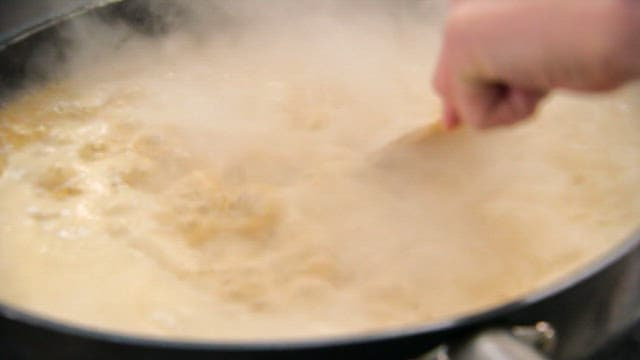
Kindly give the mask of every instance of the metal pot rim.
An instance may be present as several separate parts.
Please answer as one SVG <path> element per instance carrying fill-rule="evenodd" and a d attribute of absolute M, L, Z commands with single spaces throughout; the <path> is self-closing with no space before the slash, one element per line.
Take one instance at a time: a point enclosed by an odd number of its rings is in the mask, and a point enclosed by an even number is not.
<path fill-rule="evenodd" d="M 640 247 L 640 229 L 626 240 L 576 273 L 570 274 L 558 281 L 522 297 L 485 310 L 480 310 L 437 322 L 365 333 L 305 339 L 252 341 L 173 340 L 141 335 L 128 334 L 107 330 L 101 330 L 87 326 L 69 324 L 8 305 L 0 303 L 0 315 L 10 319 L 23 322 L 30 325 L 85 338 L 127 345 L 188 350 L 266 351 L 273 350 L 300 350 L 345 345 L 355 345 L 378 341 L 398 339 L 452 330 L 459 327 L 470 327 L 517 311 L 574 287 L 612 266 L 634 249 Z"/>
<path fill-rule="evenodd" d="M 623 242 L 577 271 L 569 274 L 551 284 L 510 301 L 488 308 L 421 325 L 415 325 L 364 333 L 311 338 L 250 341 L 174 340 L 142 335 L 129 334 L 87 326 L 72 324 L 10 305 L 0 302 L 0 316 L 33 326 L 72 336 L 118 344 L 184 350 L 205 351 L 210 350 L 241 351 L 302 350 L 344 345 L 354 345 L 405 338 L 449 331 L 461 327 L 472 327 L 515 312 L 577 286 L 615 264 L 635 249 L 640 247 L 640 227 Z M 123 0 L 96 0 L 92 4 L 72 9 L 61 15 L 35 22 L 8 37 L 0 42 L 0 52 L 14 44 L 18 43 L 35 34 L 93 9 Z"/>

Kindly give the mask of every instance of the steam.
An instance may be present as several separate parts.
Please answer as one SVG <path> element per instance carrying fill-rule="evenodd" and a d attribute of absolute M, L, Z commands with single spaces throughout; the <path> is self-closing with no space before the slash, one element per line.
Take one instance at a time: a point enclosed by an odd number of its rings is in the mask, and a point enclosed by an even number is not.
<path fill-rule="evenodd" d="M 417 50 L 424 50 L 437 32 L 437 25 L 443 11 L 442 1 L 365 1 L 361 0 L 343 1 L 332 0 L 310 1 L 277 0 L 273 1 L 244 0 L 240 1 L 222 0 L 212 1 L 131 0 L 109 5 L 56 27 L 55 31 L 49 31 L 42 41 L 35 42 L 37 46 L 27 63 L 27 77 L 35 79 L 50 78 L 60 79 L 82 72 L 89 72 L 91 67 L 112 60 L 116 54 L 136 48 L 159 51 L 153 60 L 160 61 L 179 56 L 176 52 L 180 46 L 190 42 L 193 46 L 210 49 L 215 42 L 222 52 L 241 45 L 248 51 L 249 42 L 257 51 L 260 46 L 267 48 L 292 41 L 306 43 L 307 47 L 326 52 L 316 60 L 321 61 L 332 46 L 334 55 L 342 54 L 346 57 L 353 47 L 349 42 L 357 34 L 362 38 L 386 37 L 383 41 L 393 41 L 411 34 Z M 371 56 L 377 56 L 374 52 L 392 49 L 372 49 Z M 298 58 L 306 61 L 313 60 L 298 54 Z M 424 37 L 415 30 L 426 32 L 428 36 Z M 432 63 L 433 53 L 425 62 Z"/>
<path fill-rule="evenodd" d="M 640 213 L 640 201 L 625 201 L 637 197 L 640 174 L 634 172 L 639 150 L 637 121 L 611 121 L 632 118 L 632 114 L 612 111 L 614 100 L 584 101 L 569 98 L 548 108 L 539 121 L 515 129 L 483 135 L 463 131 L 412 153 L 394 168 L 368 172 L 370 155 L 401 134 L 439 118 L 439 100 L 429 86 L 438 48 L 443 1 L 299 0 L 131 1 L 74 22 L 60 32 L 65 41 L 64 64 L 49 71 L 76 91 L 78 106 L 102 109 L 122 125 L 133 125 L 141 135 L 170 143 L 182 155 L 209 170 L 204 178 L 253 195 L 253 190 L 265 191 L 281 212 L 273 238 L 266 242 L 211 241 L 199 247 L 182 246 L 173 237 L 143 234 L 139 237 L 168 240 L 161 263 L 199 291 L 218 283 L 211 269 L 222 262 L 235 283 L 255 289 L 246 273 L 265 277 L 272 272 L 296 268 L 302 260 L 289 254 L 290 246 L 321 256 L 341 275 L 318 286 L 313 300 L 277 283 L 255 296 L 274 312 L 256 313 L 243 327 L 219 330 L 230 336 L 272 335 L 252 322 L 270 328 L 275 313 L 295 325 L 281 331 L 287 335 L 337 333 L 426 321 L 495 304 L 554 279 L 606 249 L 627 231 Z M 197 319 L 188 318 L 185 324 L 203 323 L 205 328 L 222 316 L 213 308 L 197 308 Z M 162 159 L 157 178 L 172 179 L 180 166 Z M 612 181 L 607 174 L 612 158 L 625 162 Z M 36 66 L 53 68 L 44 51 Z M 256 253 L 244 254 L 246 243 L 255 244 Z M 300 318 L 310 318 L 307 328 L 299 330 Z M 619 202 L 607 200 L 615 190 Z M 179 320 L 174 332 L 181 336 Z M 586 163 L 594 173 L 583 171 Z"/>
<path fill-rule="evenodd" d="M 429 86 L 439 35 L 440 2 L 428 1 L 268 1 L 246 0 L 242 1 L 134 2 L 128 6 L 104 11 L 98 16 L 79 19 L 63 30 L 63 36 L 68 42 L 64 66 L 55 66 L 63 76 L 104 81 L 115 73 L 128 74 L 132 77 L 153 78 L 157 84 L 155 97 L 149 96 L 149 101 L 161 101 L 148 107 L 164 110 L 150 117 L 155 122 L 179 121 L 179 129 L 193 132 L 191 144 L 202 146 L 202 151 L 212 153 L 216 145 L 222 149 L 245 143 L 261 143 L 262 131 L 272 131 L 276 120 L 298 122 L 294 127 L 334 127 L 323 136 L 339 136 L 331 140 L 344 145 L 375 148 L 394 136 L 437 117 L 437 101 Z M 232 145 L 222 141 L 212 144 L 202 130 L 207 127 L 226 132 L 254 133 L 255 139 L 228 138 Z M 362 132 L 353 121 L 362 116 L 372 119 L 370 125 L 380 131 Z M 224 111 L 241 113 L 228 113 L 235 121 L 214 121 L 225 116 Z M 186 67 L 193 70 L 185 72 L 192 78 L 180 77 Z M 281 120 L 288 116 L 308 119 Z M 119 14 L 119 20 L 114 20 L 113 14 Z M 301 131 L 301 138 L 310 132 Z"/>

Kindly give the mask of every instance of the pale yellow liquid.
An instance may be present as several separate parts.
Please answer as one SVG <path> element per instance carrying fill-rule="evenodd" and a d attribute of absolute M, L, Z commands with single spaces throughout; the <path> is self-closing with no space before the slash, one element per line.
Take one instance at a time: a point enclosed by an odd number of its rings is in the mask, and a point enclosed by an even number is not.
<path fill-rule="evenodd" d="M 484 309 L 520 296 L 567 276 L 619 243 L 634 230 L 640 216 L 640 118 L 633 88 L 608 96 L 584 98 L 557 96 L 547 103 L 536 120 L 514 128 L 482 133 L 463 131 L 439 139 L 438 151 L 421 150 L 388 167 L 371 160 L 385 144 L 412 128 L 437 119 L 440 105 L 428 85 L 435 49 L 431 29 L 416 24 L 398 34 L 396 28 L 364 21 L 334 22 L 319 18 L 300 33 L 288 33 L 286 27 L 231 43 L 201 39 L 197 43 L 178 36 L 155 45 L 141 41 L 74 71 L 67 80 L 29 91 L 0 109 L 0 301 L 58 319 L 128 333 L 178 338 L 254 340 L 350 334 L 421 324 Z"/>

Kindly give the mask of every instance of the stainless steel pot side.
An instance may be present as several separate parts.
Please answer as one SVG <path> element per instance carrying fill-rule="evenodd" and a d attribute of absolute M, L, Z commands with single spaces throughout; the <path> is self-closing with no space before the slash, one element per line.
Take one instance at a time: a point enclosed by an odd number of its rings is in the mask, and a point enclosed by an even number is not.
<path fill-rule="evenodd" d="M 517 300 L 488 310 L 445 321 L 418 326 L 360 335 L 292 341 L 254 342 L 205 342 L 165 340 L 120 334 L 71 325 L 38 316 L 12 305 L 0 303 L 0 358 L 33 359 L 329 359 L 343 358 L 364 359 L 412 359 L 505 359 L 532 360 L 547 357 L 555 359 L 583 359 L 624 332 L 640 318 L 640 233 L 635 233 L 620 245 L 589 266 L 544 289 Z M 162 13 L 144 10 L 153 0 L 131 0 L 114 3 L 110 0 L 5 0 L 0 3 L 0 103 L 29 82 L 47 80 L 43 73 L 35 76 L 27 69 L 27 62 L 40 54 L 33 50 L 44 45 L 60 52 L 59 61 L 64 61 L 64 40 L 58 34 L 66 21 L 75 16 L 98 16 L 104 19 L 116 17 L 143 32 L 162 28 Z M 486 351 L 487 347 L 498 350 L 500 356 Z"/>

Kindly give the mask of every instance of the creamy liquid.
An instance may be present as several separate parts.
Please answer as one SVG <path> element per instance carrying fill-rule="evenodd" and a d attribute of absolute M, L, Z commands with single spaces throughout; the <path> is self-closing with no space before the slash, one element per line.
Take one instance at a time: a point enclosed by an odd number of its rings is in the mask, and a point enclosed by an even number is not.
<path fill-rule="evenodd" d="M 288 24 L 231 42 L 208 39 L 191 40 L 179 35 L 154 43 L 134 41 L 108 57 L 73 72 L 67 79 L 28 91 L 0 109 L 0 301 L 66 321 L 129 333 L 178 338 L 217 339 L 269 339 L 348 334 L 421 324 L 486 308 L 528 293 L 568 275 L 614 246 L 633 231 L 640 217 L 640 120 L 635 89 L 598 97 L 555 96 L 534 121 L 517 127 L 489 132 L 458 131 L 381 166 L 375 159 L 384 145 L 408 130 L 438 119 L 438 101 L 427 85 L 436 48 L 432 28 L 418 23 L 402 29 L 365 20 L 333 21 L 320 17 L 300 22 L 304 31 L 288 32 Z"/>

